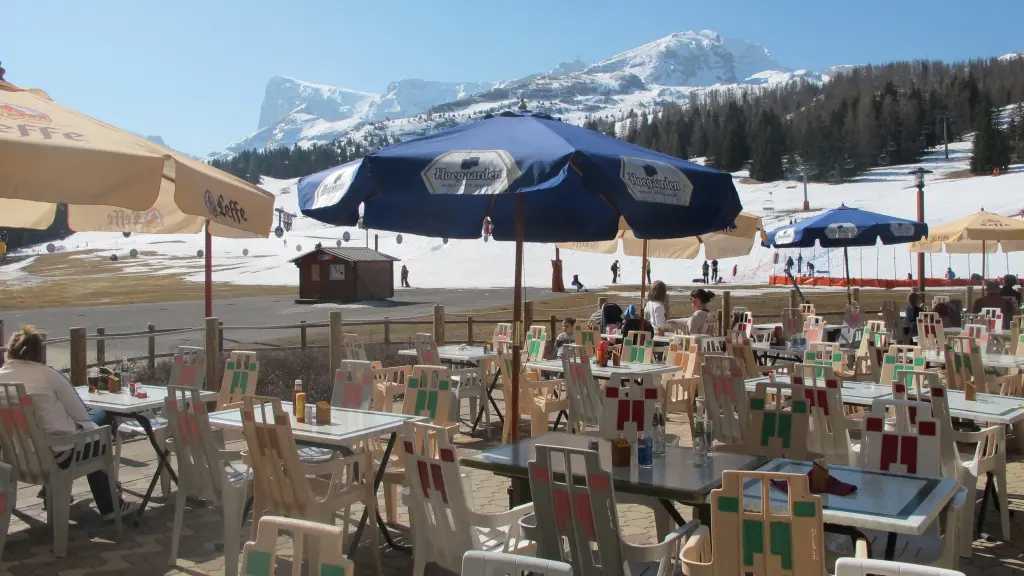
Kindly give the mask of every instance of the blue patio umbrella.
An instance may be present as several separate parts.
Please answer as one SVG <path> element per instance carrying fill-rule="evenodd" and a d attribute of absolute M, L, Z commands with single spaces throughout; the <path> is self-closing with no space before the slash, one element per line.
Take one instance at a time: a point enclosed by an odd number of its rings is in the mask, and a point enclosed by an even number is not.
<path fill-rule="evenodd" d="M 850 291 L 848 247 L 858 247 L 875 246 L 880 239 L 885 245 L 915 242 L 926 237 L 928 233 L 927 224 L 849 207 L 842 206 L 768 232 L 766 240 L 761 243 L 766 247 L 787 248 L 808 248 L 818 245 L 824 248 L 843 248 L 845 272 L 848 295 Z"/>
<path fill-rule="evenodd" d="M 370 154 L 359 163 L 351 163 L 303 178 L 298 185 L 299 207 L 303 214 L 329 224 L 351 226 L 360 220 L 369 228 L 436 237 L 479 239 L 485 219 L 489 219 L 495 240 L 516 240 L 515 284 L 511 406 L 512 423 L 518 423 L 518 382 L 521 338 L 522 242 L 581 242 L 613 239 L 618 231 L 620 218 L 624 218 L 638 239 L 663 239 L 693 236 L 729 228 L 742 208 L 730 174 L 665 155 L 540 114 L 508 112 L 403 143 Z"/>

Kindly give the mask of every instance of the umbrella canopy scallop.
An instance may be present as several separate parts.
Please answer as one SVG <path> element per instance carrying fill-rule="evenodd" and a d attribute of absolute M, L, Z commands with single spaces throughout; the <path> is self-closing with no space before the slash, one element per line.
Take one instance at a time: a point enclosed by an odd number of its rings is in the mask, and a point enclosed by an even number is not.
<path fill-rule="evenodd" d="M 909 246 L 910 252 L 938 253 L 944 250 L 948 253 L 962 254 L 993 253 L 1001 247 L 1003 252 L 1024 251 L 1024 221 L 985 211 L 980 211 L 967 217 L 932 228 L 926 238 Z"/>

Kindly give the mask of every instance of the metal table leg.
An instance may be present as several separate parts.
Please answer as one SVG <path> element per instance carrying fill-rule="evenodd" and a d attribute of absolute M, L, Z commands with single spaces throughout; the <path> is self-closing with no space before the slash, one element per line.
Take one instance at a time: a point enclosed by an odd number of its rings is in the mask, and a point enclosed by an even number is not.
<path fill-rule="evenodd" d="M 502 425 L 504 425 L 504 419 L 493 397 L 493 392 L 499 382 L 500 372 L 500 367 L 495 374 L 491 384 L 487 390 L 487 396 L 490 403 L 492 405 L 497 416 Z M 472 427 L 471 433 L 475 433 L 483 416 L 484 412 L 487 408 L 487 403 L 483 402 L 479 410 Z"/>
<path fill-rule="evenodd" d="M 392 432 L 384 452 L 382 460 L 374 479 L 374 491 L 375 497 L 383 480 L 384 474 L 397 438 L 397 432 Z M 386 525 L 378 510 L 376 514 L 376 522 L 383 535 L 386 542 L 391 548 L 405 552 L 411 552 L 411 546 L 402 545 L 395 543 L 391 537 Z M 353 544 L 352 549 L 349 554 L 349 559 L 353 559 L 358 547 L 359 542 L 367 521 L 368 515 L 368 509 L 366 509 L 361 517 L 354 535 Z"/>
<path fill-rule="evenodd" d="M 136 420 L 145 432 L 158 457 L 158 464 L 154 475 L 143 498 L 137 511 L 140 518 L 152 496 L 152 494 L 163 470 L 165 466 L 169 475 L 174 483 L 178 484 L 178 479 L 176 474 L 168 461 L 169 451 L 164 447 L 159 446 L 155 438 L 152 426 L 150 420 L 143 414 L 139 413 L 134 415 Z"/>

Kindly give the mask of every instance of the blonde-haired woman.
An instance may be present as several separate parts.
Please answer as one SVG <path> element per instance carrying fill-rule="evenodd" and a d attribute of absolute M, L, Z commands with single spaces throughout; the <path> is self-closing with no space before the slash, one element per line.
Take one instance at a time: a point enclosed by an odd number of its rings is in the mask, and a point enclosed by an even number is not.
<path fill-rule="evenodd" d="M 31 397 L 37 420 L 43 432 L 49 436 L 58 466 L 65 468 L 71 465 L 73 458 L 73 445 L 62 445 L 60 438 L 95 428 L 109 423 L 106 414 L 100 410 L 89 412 L 70 381 L 60 372 L 46 365 L 43 361 L 44 344 L 41 334 L 33 326 L 27 326 L 11 337 L 8 345 L 7 360 L 0 369 L 0 384 L 23 384 L 27 394 Z M 114 510 L 107 473 L 101 471 L 90 473 L 87 478 L 97 509 L 106 518 L 112 518 Z M 79 460 L 99 456 L 98 443 L 86 447 Z M 138 506 L 120 501 L 121 514 L 129 513 Z"/>
<path fill-rule="evenodd" d="M 645 305 L 644 312 L 646 317 L 656 331 L 662 331 L 671 332 L 676 330 L 685 329 L 685 321 L 679 320 L 672 320 L 668 318 L 668 302 L 667 287 L 664 282 L 659 280 L 652 283 L 648 296 L 648 300 Z"/>

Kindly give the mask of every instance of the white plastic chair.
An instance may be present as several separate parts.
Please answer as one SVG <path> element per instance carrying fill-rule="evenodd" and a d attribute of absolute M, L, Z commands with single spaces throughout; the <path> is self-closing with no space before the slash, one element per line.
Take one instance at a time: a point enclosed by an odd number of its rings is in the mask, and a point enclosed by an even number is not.
<path fill-rule="evenodd" d="M 205 351 L 202 347 L 179 346 L 173 360 L 169 386 L 203 389 L 205 382 Z M 146 436 L 145 429 L 134 419 L 121 419 L 118 424 L 115 440 L 114 459 L 119 474 L 123 439 Z M 167 446 L 168 431 L 166 418 L 158 415 L 155 411 L 147 416 L 153 431 L 153 436 L 158 446 Z M 171 477 L 168 469 L 164 467 L 161 472 L 160 481 L 161 493 L 165 496 L 171 493 Z M 121 383 L 123 387 L 128 383 Z"/>
<path fill-rule="evenodd" d="M 8 532 L 12 513 L 16 506 L 17 498 L 17 490 L 16 481 L 14 477 L 14 470 L 12 466 L 8 464 L 0 462 L 0 559 L 2 559 L 3 550 Z"/>
<path fill-rule="evenodd" d="M 804 335 L 808 343 L 815 342 L 820 342 L 824 341 L 824 336 L 827 325 L 823 317 L 813 315 L 805 316 L 803 329 Z"/>
<path fill-rule="evenodd" d="M 524 576 L 529 573 L 535 576 L 572 576 L 572 566 L 563 562 L 512 554 L 494 552 L 469 551 L 463 556 L 462 574 L 476 576 Z"/>
<path fill-rule="evenodd" d="M 526 537 L 537 542 L 538 557 L 569 562 L 577 574 L 600 576 L 623 576 L 627 574 L 675 574 L 680 564 L 680 551 L 683 539 L 699 526 L 699 521 L 692 521 L 670 533 L 653 545 L 636 545 L 623 541 L 620 531 L 610 471 L 601 467 L 598 452 L 538 444 L 535 459 L 529 463 L 530 485 L 537 511 L 520 521 Z M 555 476 L 556 469 L 564 470 L 564 475 Z"/>
<path fill-rule="evenodd" d="M 488 438 L 490 437 L 491 427 L 491 418 L 490 411 L 487 407 L 487 383 L 483 367 L 475 366 L 450 371 L 451 378 L 453 383 L 452 392 L 453 397 L 450 409 L 450 420 L 458 424 L 461 419 L 461 409 L 463 401 L 469 400 L 470 409 L 469 413 L 471 422 L 477 417 L 479 406 L 484 405 L 483 417 L 485 424 L 485 430 Z"/>
<path fill-rule="evenodd" d="M 839 558 L 835 566 L 835 576 L 965 576 L 963 572 L 901 562 L 895 562 L 880 560 L 852 558 Z"/>
<path fill-rule="evenodd" d="M 110 428 L 106 426 L 58 438 L 59 446 L 74 446 L 70 451 L 62 451 L 60 461 L 74 453 L 70 466 L 60 468 L 49 438 L 37 422 L 32 399 L 26 392 L 24 384 L 0 384 L 0 444 L 3 461 L 12 467 L 17 482 L 46 486 L 48 522 L 54 529 L 54 555 L 61 558 L 67 554 L 67 547 L 72 481 L 96 471 L 105 471 L 108 475 L 116 528 L 121 532 L 121 518 L 113 455 L 113 445 Z M 81 457 L 94 450 L 99 450 L 99 456 Z"/>
<path fill-rule="evenodd" d="M 171 546 L 170 566 L 177 563 L 180 538 L 187 498 L 191 496 L 219 504 L 223 509 L 225 570 L 226 576 L 235 576 L 238 571 L 238 561 L 243 509 L 250 493 L 251 470 L 242 461 L 241 451 L 223 450 L 215 441 L 204 402 L 200 399 L 200 390 L 186 387 L 169 386 L 165 406 L 165 413 L 177 462 L 178 478 Z"/>
<path fill-rule="evenodd" d="M 706 402 L 706 409 L 711 422 L 715 440 L 728 445 L 742 444 L 749 411 L 749 403 L 739 362 L 731 356 L 706 355 L 702 365 L 703 386 Z"/>
<path fill-rule="evenodd" d="M 508 552 L 517 550 L 523 543 L 519 537 L 519 519 L 533 511 L 533 504 L 524 504 L 502 513 L 490 514 L 473 511 L 471 500 L 467 499 L 456 453 L 445 428 L 427 424 L 407 422 L 400 429 L 409 489 L 402 492 L 409 511 L 411 532 L 413 538 L 414 576 L 424 576 L 427 563 L 435 562 L 442 569 L 459 572 L 465 552 L 475 550 Z"/>
<path fill-rule="evenodd" d="M 568 345 L 563 348 L 562 360 L 565 379 L 566 396 L 568 401 L 569 429 L 579 433 L 584 433 L 588 427 L 600 427 L 603 410 L 603 396 L 599 385 L 593 376 L 589 359 L 583 346 L 575 345 Z"/>
<path fill-rule="evenodd" d="M 243 554 L 242 573 L 246 576 L 272 576 L 276 575 L 277 546 L 281 531 L 285 530 L 291 533 L 293 542 L 292 576 L 302 575 L 302 558 L 307 547 L 323 552 L 317 560 L 310 559 L 308 566 L 308 574 L 320 576 L 354 576 L 354 564 L 343 556 L 342 546 L 343 542 L 342 528 L 331 525 L 283 517 L 270 516 L 260 519 L 258 527 L 258 535 L 254 541 L 245 543 Z"/>

